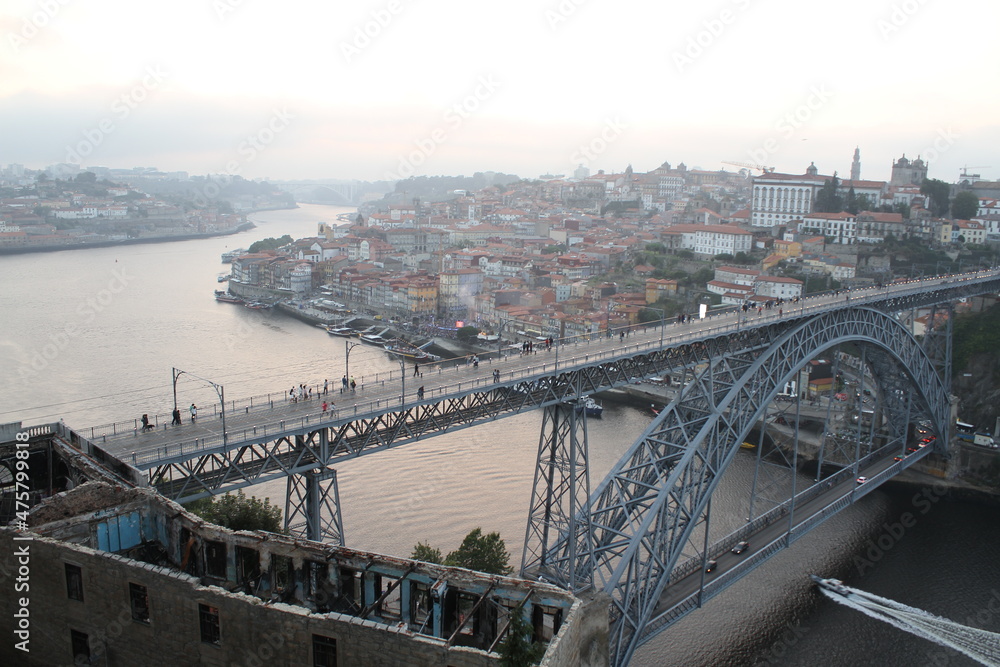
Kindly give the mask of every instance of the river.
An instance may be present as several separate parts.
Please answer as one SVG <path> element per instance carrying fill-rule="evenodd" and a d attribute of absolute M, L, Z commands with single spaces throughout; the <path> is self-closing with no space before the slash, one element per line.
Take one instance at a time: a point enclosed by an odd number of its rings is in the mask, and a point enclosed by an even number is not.
<path fill-rule="evenodd" d="M 344 346 L 321 330 L 278 313 L 266 314 L 214 301 L 221 253 L 266 237 L 314 235 L 319 221 L 334 222 L 344 208 L 303 204 L 299 209 L 252 214 L 258 228 L 234 236 L 169 243 L 72 250 L 0 257 L 0 323 L 0 422 L 18 420 L 31 424 L 63 419 L 75 428 L 165 411 L 172 405 L 171 368 L 185 371 L 178 383 L 178 403 L 196 402 L 204 409 L 218 400 L 210 382 L 223 386 L 227 398 L 286 391 L 294 385 L 338 378 L 344 373 Z M 1000 570 L 995 563 L 1000 534 L 995 510 L 913 496 L 914 492 L 879 490 L 834 518 L 639 650 L 632 665 L 857 665 L 973 665 L 971 661 L 822 598 L 807 579 L 810 572 L 842 578 L 850 585 L 986 629 L 1000 632 Z M 537 410 L 348 462 L 338 470 L 347 542 L 352 547 L 406 557 L 418 540 L 452 551 L 473 527 L 500 532 L 512 554 L 512 565 L 520 562 L 540 421 Z M 602 419 L 589 421 L 592 480 L 594 486 L 649 423 L 651 416 L 636 408 L 608 404 Z M 753 459 L 741 452 L 713 498 L 715 534 L 744 518 Z M 386 354 L 359 347 L 350 357 L 352 375 L 385 372 L 398 366 Z M 282 503 L 284 484 L 267 484 L 252 491 Z M 916 519 L 904 527 L 900 521 L 908 513 Z"/>

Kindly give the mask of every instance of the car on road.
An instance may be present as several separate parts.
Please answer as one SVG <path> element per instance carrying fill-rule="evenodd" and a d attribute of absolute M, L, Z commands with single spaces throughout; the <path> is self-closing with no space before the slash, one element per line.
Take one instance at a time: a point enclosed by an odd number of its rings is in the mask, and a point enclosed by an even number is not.
<path fill-rule="evenodd" d="M 865 476 L 859 476 L 856 481 L 858 485 L 865 484 L 868 480 L 869 479 Z"/>
<path fill-rule="evenodd" d="M 735 554 L 741 554 L 749 549 L 749 542 L 745 541 L 741 541 L 733 547 L 731 551 Z"/>
<path fill-rule="evenodd" d="M 717 565 L 717 560 L 709 560 L 706 567 L 705 572 L 710 573 L 716 569 Z"/>
<path fill-rule="evenodd" d="M 902 461 L 904 457 L 900 456 L 895 456 L 893 460 L 895 462 Z"/>

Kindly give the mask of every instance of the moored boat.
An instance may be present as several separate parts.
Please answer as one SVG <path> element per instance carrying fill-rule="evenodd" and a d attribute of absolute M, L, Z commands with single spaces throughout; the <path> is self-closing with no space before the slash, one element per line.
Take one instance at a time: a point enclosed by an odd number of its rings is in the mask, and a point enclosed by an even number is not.
<path fill-rule="evenodd" d="M 375 334 L 364 334 L 359 337 L 361 342 L 380 347 L 383 347 L 388 341 L 388 340 L 379 335 Z"/>
<path fill-rule="evenodd" d="M 220 302 L 231 303 L 235 303 L 239 304 L 244 303 L 242 299 L 236 296 L 228 294 L 228 292 L 221 290 L 215 290 L 215 299 Z"/>
<path fill-rule="evenodd" d="M 358 332 L 354 329 L 349 327 L 338 327 L 326 326 L 326 330 L 329 335 L 343 337 L 351 337 L 357 335 Z"/>
<path fill-rule="evenodd" d="M 396 338 L 389 341 L 384 344 L 384 349 L 389 353 L 419 362 L 432 362 L 441 360 L 439 356 L 427 352 L 401 339 Z"/>
<path fill-rule="evenodd" d="M 601 417 L 603 412 L 603 406 L 591 397 L 589 396 L 585 396 L 582 403 L 577 403 L 576 412 L 585 412 L 586 416 L 591 417 Z"/>

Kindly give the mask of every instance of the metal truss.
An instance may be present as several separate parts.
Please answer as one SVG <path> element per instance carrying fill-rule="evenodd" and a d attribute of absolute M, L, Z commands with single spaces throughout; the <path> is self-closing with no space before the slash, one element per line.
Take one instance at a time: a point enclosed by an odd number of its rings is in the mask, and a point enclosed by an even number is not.
<path fill-rule="evenodd" d="M 784 321 L 756 324 L 748 320 L 743 329 L 703 342 L 682 342 L 660 349 L 644 350 L 542 373 L 532 378 L 461 390 L 420 404 L 384 409 L 267 435 L 245 434 L 242 441 L 231 435 L 228 445 L 180 453 L 138 468 L 145 470 L 151 484 L 167 497 L 184 502 L 205 497 L 222 490 L 245 487 L 312 468 L 379 451 L 439 433 L 457 430 L 496 418 L 538 408 L 630 383 L 633 379 L 682 371 L 710 361 L 709 353 L 728 354 L 744 349 L 765 350 L 782 331 L 802 320 L 789 311 Z M 1000 291 L 1000 277 L 983 277 L 933 286 L 923 286 L 900 294 L 868 295 L 872 307 L 891 313 L 992 291 Z M 830 305 L 833 312 L 849 306 Z"/>
<path fill-rule="evenodd" d="M 336 544 L 341 546 L 345 545 L 336 469 L 325 467 L 287 475 L 285 511 L 285 528 L 290 534 L 312 540 Z"/>
<path fill-rule="evenodd" d="M 756 421 L 766 416 L 767 408 L 779 391 L 810 360 L 838 344 L 855 341 L 884 351 L 906 377 L 906 384 L 941 433 L 947 421 L 947 391 L 923 349 L 901 324 L 883 312 L 868 308 L 844 308 L 792 323 L 770 326 L 771 339 L 750 331 L 745 339 L 737 335 L 705 340 L 699 350 L 704 369 L 660 415 L 602 482 L 590 502 L 590 517 L 594 540 L 594 583 L 613 597 L 611 646 L 615 665 L 627 664 L 696 525 L 700 522 L 716 484 Z M 578 555 L 580 572 L 587 563 Z"/>
<path fill-rule="evenodd" d="M 581 401 L 560 403 L 544 408 L 534 479 L 533 490 L 522 558 L 521 574 L 525 577 L 542 577 L 576 593 L 592 587 L 592 542 L 588 514 L 580 511 L 587 506 L 590 495 L 586 412 Z M 561 541 L 562 549 L 558 554 L 548 550 L 560 535 L 572 537 Z"/>

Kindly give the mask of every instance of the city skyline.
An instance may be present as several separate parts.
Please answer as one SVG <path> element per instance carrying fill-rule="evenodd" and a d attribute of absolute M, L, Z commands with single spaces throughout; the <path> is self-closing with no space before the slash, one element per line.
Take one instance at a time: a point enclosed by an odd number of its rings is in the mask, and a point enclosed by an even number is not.
<path fill-rule="evenodd" d="M 38 168 L 62 162 L 118 168 L 141 166 L 272 179 L 345 178 L 372 180 L 493 170 L 532 178 L 544 173 L 569 174 L 581 162 L 592 171 L 652 170 L 665 160 L 711 170 L 727 167 L 723 161 L 754 162 L 799 174 L 812 162 L 825 174 L 849 175 L 854 146 L 861 147 L 862 179 L 888 180 L 892 159 L 921 156 L 930 166 L 929 177 L 955 182 L 962 166 L 993 179 L 1000 171 L 992 158 L 1000 127 L 990 113 L 1000 94 L 976 75 L 1000 55 L 988 31 L 1000 8 L 965 1 L 944 6 L 907 2 L 867 3 L 851 0 L 833 10 L 787 2 L 760 4 L 738 0 L 698 8 L 565 0 L 541 4 L 515 0 L 498 12 L 447 0 L 415 4 L 393 0 L 336 8 L 286 2 L 280 15 L 248 0 L 185 1 L 137 6 L 117 0 L 81 4 L 18 0 L 0 18 L 6 56 L 0 80 L 0 118 L 12 131 L 0 161 Z"/>

